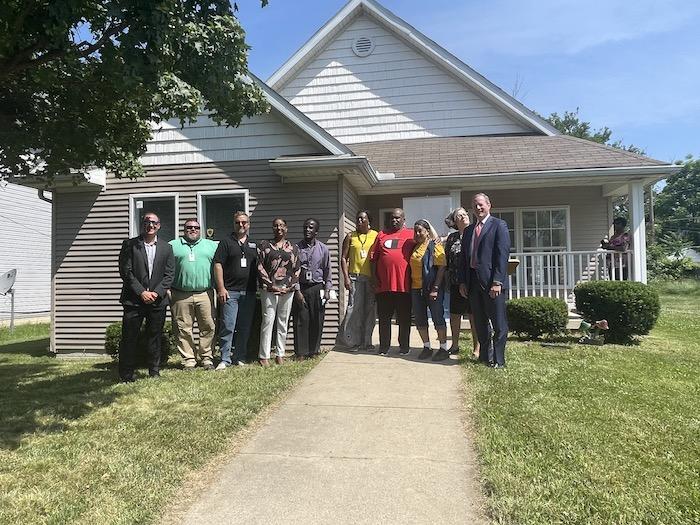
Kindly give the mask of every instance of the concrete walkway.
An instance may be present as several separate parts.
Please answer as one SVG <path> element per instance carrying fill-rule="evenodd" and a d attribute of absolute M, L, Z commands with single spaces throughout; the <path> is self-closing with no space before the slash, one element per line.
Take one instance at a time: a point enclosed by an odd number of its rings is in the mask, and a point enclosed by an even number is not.
<path fill-rule="evenodd" d="M 394 347 L 387 358 L 372 354 L 330 352 L 230 461 L 220 471 L 218 478 L 184 514 L 183 524 L 330 524 L 387 523 L 475 524 L 486 523 L 481 512 L 481 499 L 472 448 L 464 431 L 460 368 L 454 358 L 441 363 L 416 361 L 419 349 L 414 347 L 409 357 L 399 357 Z"/>

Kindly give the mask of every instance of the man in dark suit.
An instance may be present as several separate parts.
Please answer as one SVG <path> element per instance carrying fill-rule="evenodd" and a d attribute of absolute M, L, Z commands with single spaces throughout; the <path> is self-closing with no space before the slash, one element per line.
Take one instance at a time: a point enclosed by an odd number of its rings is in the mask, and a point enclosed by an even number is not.
<path fill-rule="evenodd" d="M 508 331 L 505 302 L 508 288 L 507 272 L 510 247 L 510 239 L 506 222 L 490 215 L 491 204 L 488 195 L 477 192 L 472 201 L 476 221 L 466 229 L 462 242 L 462 253 L 464 258 L 460 278 L 460 293 L 469 299 L 473 314 L 481 350 L 479 359 L 494 368 L 505 368 L 505 349 Z M 489 321 L 494 330 L 492 335 L 490 330 Z"/>
<path fill-rule="evenodd" d="M 133 382 L 136 362 L 137 339 L 144 319 L 146 320 L 146 333 L 147 337 L 149 377 L 158 377 L 161 357 L 161 340 L 168 302 L 167 292 L 173 282 L 174 268 L 174 259 L 172 248 L 168 242 L 158 240 L 157 233 L 160 228 L 160 220 L 154 212 L 147 212 L 143 218 L 141 235 L 124 241 L 119 256 L 119 269 L 123 284 L 120 301 L 124 308 L 122 324 L 122 337 L 119 355 L 119 375 L 122 382 Z"/>

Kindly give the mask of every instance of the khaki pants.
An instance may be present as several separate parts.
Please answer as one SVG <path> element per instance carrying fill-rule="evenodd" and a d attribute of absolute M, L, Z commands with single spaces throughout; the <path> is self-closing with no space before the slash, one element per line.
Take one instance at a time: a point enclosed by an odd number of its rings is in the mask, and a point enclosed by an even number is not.
<path fill-rule="evenodd" d="M 213 289 L 202 292 L 187 292 L 172 289 L 171 309 L 176 326 L 177 346 L 185 367 L 194 367 L 198 360 L 205 364 L 212 364 L 212 346 L 215 330 L 215 324 L 213 316 Z M 193 330 L 195 319 L 199 330 L 199 350 L 197 358 L 195 352 L 195 344 Z"/>

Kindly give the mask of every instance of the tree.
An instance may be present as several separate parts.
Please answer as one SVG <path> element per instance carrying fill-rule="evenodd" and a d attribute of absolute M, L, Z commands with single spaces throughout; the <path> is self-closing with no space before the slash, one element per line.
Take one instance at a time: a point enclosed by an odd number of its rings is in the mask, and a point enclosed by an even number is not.
<path fill-rule="evenodd" d="M 681 170 L 668 178 L 665 186 L 657 197 L 655 205 L 656 216 L 659 221 L 662 234 L 675 233 L 690 240 L 694 246 L 700 246 L 700 160 L 689 156 L 684 163 Z"/>
<path fill-rule="evenodd" d="M 135 177 L 144 174 L 138 158 L 143 154 L 154 123 L 176 117 L 182 124 L 193 121 L 203 109 L 218 124 L 238 125 L 242 118 L 266 111 L 267 105 L 262 92 L 247 76 L 247 46 L 244 32 L 235 15 L 235 7 L 227 0 L 89 0 L 52 1 L 5 0 L 0 10 L 0 179 L 11 175 L 38 175 L 50 182 L 55 176 L 81 173 L 92 167 L 105 168 L 119 176 Z"/>

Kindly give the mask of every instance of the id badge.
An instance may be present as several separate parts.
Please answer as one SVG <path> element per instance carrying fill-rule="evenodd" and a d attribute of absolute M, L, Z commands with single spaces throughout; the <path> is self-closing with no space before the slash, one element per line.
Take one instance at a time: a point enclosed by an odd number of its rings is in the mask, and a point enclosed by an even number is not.
<path fill-rule="evenodd" d="M 240 260 L 240 264 L 241 268 L 246 268 L 247 266 L 247 259 L 245 258 L 241 258 Z"/>
<path fill-rule="evenodd" d="M 365 259 L 367 256 L 367 251 L 363 249 L 360 250 L 360 255 L 362 259 Z"/>
<path fill-rule="evenodd" d="M 191 251 L 189 254 L 189 262 L 194 262 L 195 260 L 195 256 L 194 252 Z"/>
<path fill-rule="evenodd" d="M 311 271 L 307 271 L 305 274 L 306 282 L 309 283 L 312 281 L 312 273 Z"/>

